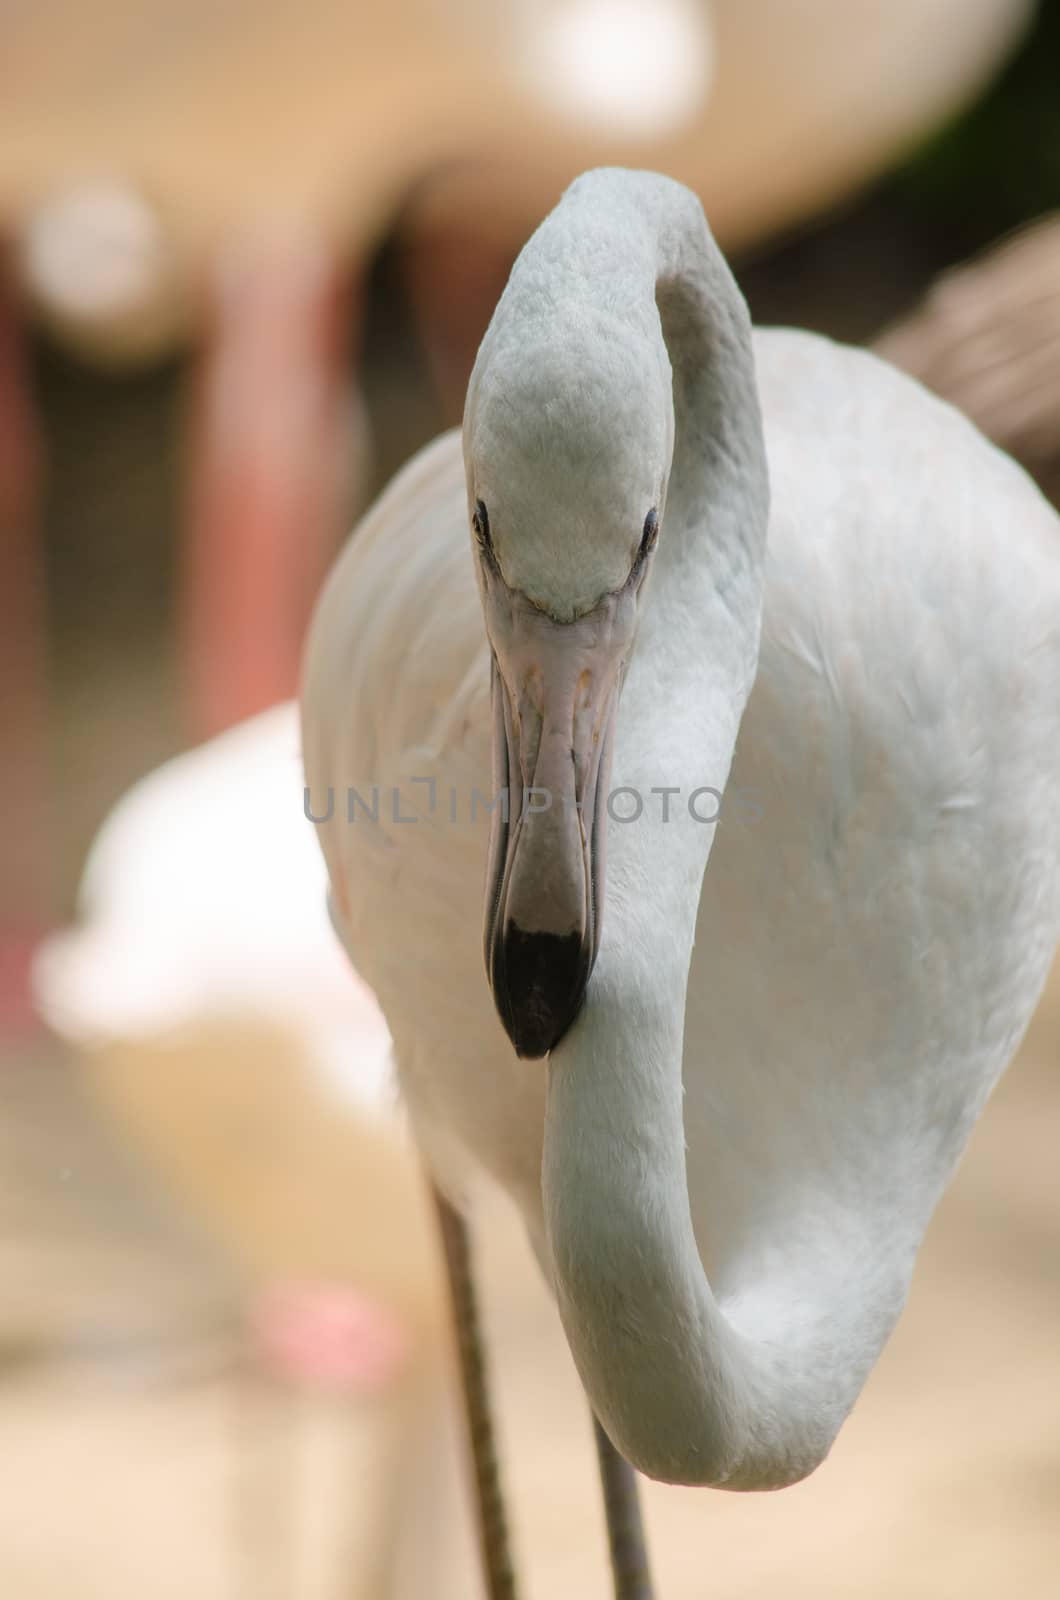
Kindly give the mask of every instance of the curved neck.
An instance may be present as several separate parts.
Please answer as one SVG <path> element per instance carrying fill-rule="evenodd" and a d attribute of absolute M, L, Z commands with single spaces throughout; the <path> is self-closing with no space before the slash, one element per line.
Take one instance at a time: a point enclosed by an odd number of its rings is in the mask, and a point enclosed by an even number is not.
<path fill-rule="evenodd" d="M 664 537 L 619 710 L 612 785 L 636 788 L 645 805 L 637 822 L 609 822 L 604 940 L 582 1014 L 550 1059 L 542 1171 L 545 1232 L 557 1299 L 569 1342 L 592 1405 L 620 1450 L 645 1473 L 672 1481 L 764 1488 L 796 1480 L 821 1460 L 841 1420 L 822 1380 L 801 1371 L 794 1354 L 756 1344 L 739 1335 L 716 1303 L 695 1243 L 686 1182 L 682 1070 L 685 995 L 700 889 L 715 829 L 692 819 L 685 801 L 695 787 L 724 788 L 757 657 L 768 491 L 747 311 L 691 195 L 666 181 L 628 174 L 605 195 L 627 237 L 642 238 L 653 269 L 637 314 L 658 315 L 672 364 L 676 436 Z M 612 175 L 594 175 L 576 185 L 558 211 L 598 197 Z M 663 822 L 661 787 L 680 790 Z"/>

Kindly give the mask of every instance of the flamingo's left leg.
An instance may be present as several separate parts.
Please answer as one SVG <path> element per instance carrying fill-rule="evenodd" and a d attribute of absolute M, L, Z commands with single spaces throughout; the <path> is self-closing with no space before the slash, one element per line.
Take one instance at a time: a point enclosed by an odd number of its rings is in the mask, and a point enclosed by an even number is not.
<path fill-rule="evenodd" d="M 468 1226 L 462 1216 L 435 1187 L 433 1196 L 439 1222 L 452 1302 L 459 1363 L 474 1478 L 480 1548 L 489 1600 L 517 1600 L 517 1588 L 512 1562 L 505 1509 L 496 1454 L 483 1342 L 475 1293 Z"/>

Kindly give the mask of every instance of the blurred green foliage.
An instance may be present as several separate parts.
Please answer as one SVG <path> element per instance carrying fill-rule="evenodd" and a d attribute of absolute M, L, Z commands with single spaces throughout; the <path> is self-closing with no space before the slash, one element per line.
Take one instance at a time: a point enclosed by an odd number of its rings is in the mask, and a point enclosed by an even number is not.
<path fill-rule="evenodd" d="M 894 177 L 902 203 L 929 229 L 945 231 L 956 254 L 964 254 L 1022 222 L 1060 206 L 1060 0 L 1040 0 L 1037 17 L 1022 48 L 985 96 L 969 111 L 922 147 Z"/>

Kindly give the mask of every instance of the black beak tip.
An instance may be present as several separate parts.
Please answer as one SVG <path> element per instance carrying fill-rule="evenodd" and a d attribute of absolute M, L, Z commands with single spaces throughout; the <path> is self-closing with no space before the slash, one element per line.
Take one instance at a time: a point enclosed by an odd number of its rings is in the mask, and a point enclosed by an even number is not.
<path fill-rule="evenodd" d="M 561 935 L 544 932 L 527 932 L 510 921 L 495 946 L 490 976 L 497 1012 L 519 1058 L 542 1059 L 558 1044 L 575 1019 L 581 1007 L 592 966 L 591 956 L 580 933 Z"/>

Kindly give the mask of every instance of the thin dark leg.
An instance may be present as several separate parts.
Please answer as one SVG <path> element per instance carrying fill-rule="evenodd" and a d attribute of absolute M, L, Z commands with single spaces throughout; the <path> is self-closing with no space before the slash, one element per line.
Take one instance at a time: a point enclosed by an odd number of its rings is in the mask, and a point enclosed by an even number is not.
<path fill-rule="evenodd" d="M 594 1415 L 593 1421 L 607 1524 L 615 1600 L 653 1600 L 654 1591 L 650 1572 L 635 1472 L 615 1448 Z"/>
<path fill-rule="evenodd" d="M 468 1229 L 462 1217 L 435 1188 L 433 1192 L 447 1266 L 456 1333 L 458 1356 L 473 1469 L 480 1546 L 489 1600 L 516 1600 L 517 1594 L 495 1446 L 484 1353 L 474 1287 Z"/>

